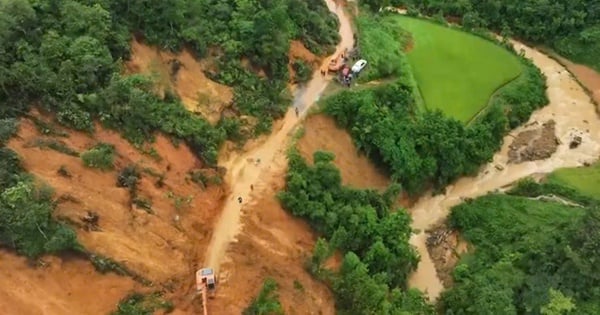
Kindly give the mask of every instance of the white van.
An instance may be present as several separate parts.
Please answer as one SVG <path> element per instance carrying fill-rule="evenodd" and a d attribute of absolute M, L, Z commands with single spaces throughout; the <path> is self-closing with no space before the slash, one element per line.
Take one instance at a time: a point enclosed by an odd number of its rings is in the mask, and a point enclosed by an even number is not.
<path fill-rule="evenodd" d="M 361 59 L 354 64 L 351 69 L 354 73 L 358 73 L 358 72 L 362 71 L 367 64 L 367 61 L 363 59 Z"/>

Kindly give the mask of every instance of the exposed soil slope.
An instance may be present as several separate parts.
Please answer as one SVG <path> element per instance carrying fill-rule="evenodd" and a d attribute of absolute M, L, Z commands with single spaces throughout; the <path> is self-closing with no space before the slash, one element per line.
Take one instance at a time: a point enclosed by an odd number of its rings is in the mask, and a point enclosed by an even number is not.
<path fill-rule="evenodd" d="M 289 61 L 288 65 L 288 69 L 290 76 L 291 82 L 294 82 L 295 72 L 292 65 L 295 61 L 300 60 L 304 61 L 311 66 L 313 70 L 319 67 L 322 62 L 322 58 L 314 54 L 304 46 L 302 42 L 295 40 L 291 41 L 288 56 Z"/>
<path fill-rule="evenodd" d="M 273 277 L 279 284 L 278 293 L 286 314 L 335 314 L 331 292 L 321 283 L 313 278 L 304 268 L 304 263 L 310 256 L 316 239 L 308 225 L 300 219 L 294 217 L 282 209 L 274 193 L 284 188 L 285 172 L 283 168 L 269 180 L 253 190 L 252 196 L 253 200 L 242 207 L 244 225 L 235 243 L 232 243 L 227 256 L 221 268 L 220 283 L 216 298 L 210 302 L 209 314 L 239 314 L 258 293 L 266 277 Z"/>
<path fill-rule="evenodd" d="M 389 180 L 385 174 L 371 163 L 365 155 L 359 153 L 355 147 L 351 137 L 345 130 L 337 127 L 334 120 L 330 117 L 322 115 L 315 115 L 307 118 L 304 125 L 304 134 L 298 142 L 297 146 L 304 158 L 312 162 L 312 156 L 315 151 L 320 150 L 330 151 L 336 155 L 334 162 L 341 172 L 343 184 L 358 188 L 366 188 L 385 189 L 389 184 Z"/>
<path fill-rule="evenodd" d="M 44 257 L 45 267 L 31 267 L 26 259 L 4 250 L 0 250 L 0 280 L 0 308 L 3 314 L 33 315 L 48 314 L 107 314 L 114 309 L 118 301 L 139 285 L 129 278 L 109 274 L 102 275 L 95 271 L 91 263 L 80 259 L 70 258 Z"/>
<path fill-rule="evenodd" d="M 231 88 L 213 81 L 205 76 L 203 65 L 185 48 L 179 55 L 162 51 L 157 48 L 146 45 L 134 39 L 131 43 L 131 60 L 125 63 L 129 73 L 142 73 L 154 76 L 157 80 L 158 92 L 162 94 L 170 90 L 178 95 L 188 110 L 200 113 L 210 122 L 214 124 L 219 120 L 221 112 L 230 104 L 233 98 L 233 93 Z"/>
<path fill-rule="evenodd" d="M 42 149 L 33 145 L 41 139 L 51 139 L 40 134 L 32 122 L 26 119 L 21 122 L 19 134 L 7 144 L 22 157 L 24 166 L 28 171 L 54 188 L 59 201 L 55 216 L 66 218 L 75 224 L 79 240 L 87 249 L 114 259 L 141 276 L 175 293 L 175 299 L 188 293 L 193 284 L 193 275 L 197 267 L 197 262 L 202 260 L 211 235 L 212 225 L 219 211 L 224 193 L 223 188 L 212 186 L 204 190 L 187 178 L 187 171 L 203 167 L 200 162 L 185 145 L 175 146 L 165 137 L 159 136 L 153 146 L 162 160 L 157 161 L 135 149 L 119 135 L 98 126 L 93 138 L 87 134 L 71 131 L 67 138 L 53 139 L 62 141 L 63 145 L 79 152 L 84 151 L 100 141 L 113 144 L 118 155 L 115 170 L 106 172 L 85 167 L 79 158 L 48 149 Z M 128 189 L 116 187 L 118 171 L 127 165 L 136 163 L 143 172 L 138 185 L 138 195 L 152 202 L 152 213 L 132 205 Z M 85 230 L 81 219 L 88 211 L 93 211 L 99 215 L 98 230 Z M 67 264 L 62 266 L 66 274 L 73 274 L 77 271 L 70 269 L 72 265 Z M 68 172 L 69 177 L 56 173 L 61 167 Z M 162 186 L 157 183 L 162 173 Z M 93 280 L 88 279 L 81 284 L 86 285 Z M 69 300 L 60 302 L 69 305 Z M 80 290 L 73 284 L 75 290 Z"/>

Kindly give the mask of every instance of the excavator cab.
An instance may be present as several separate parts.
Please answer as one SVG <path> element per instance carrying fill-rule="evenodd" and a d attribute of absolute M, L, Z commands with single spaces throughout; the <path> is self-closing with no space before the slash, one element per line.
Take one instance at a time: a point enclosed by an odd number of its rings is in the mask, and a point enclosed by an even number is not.
<path fill-rule="evenodd" d="M 216 288 L 216 279 L 214 271 L 212 268 L 204 268 L 199 270 L 198 270 L 196 274 L 196 278 L 197 290 L 200 291 L 204 290 L 205 288 L 213 292 Z"/>

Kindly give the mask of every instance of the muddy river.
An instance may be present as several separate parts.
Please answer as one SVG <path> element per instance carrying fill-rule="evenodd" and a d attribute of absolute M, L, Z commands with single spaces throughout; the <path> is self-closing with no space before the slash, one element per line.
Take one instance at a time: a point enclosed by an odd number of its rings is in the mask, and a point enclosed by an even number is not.
<path fill-rule="evenodd" d="M 464 197 L 472 198 L 486 194 L 527 176 L 548 173 L 558 168 L 578 166 L 595 161 L 600 153 L 600 121 L 590 98 L 566 69 L 557 62 L 545 55 L 518 42 L 513 42 L 517 51 L 524 49 L 527 57 L 547 76 L 548 94 L 550 101 L 549 105 L 533 113 L 527 125 L 540 125 L 552 118 L 556 123 L 556 135 L 561 143 L 554 154 L 548 159 L 517 164 L 508 164 L 508 151 L 514 135 L 532 127 L 519 127 L 506 136 L 501 150 L 494 155 L 493 161 L 484 166 L 479 174 L 474 177 L 462 178 L 448 188 L 444 195 L 422 197 L 410 210 L 413 220 L 413 228 L 420 230 L 419 234 L 413 235 L 411 242 L 419 251 L 421 258 L 418 268 L 409 279 L 409 285 L 427 292 L 431 299 L 437 298 L 443 289 L 442 285 L 426 247 L 426 235 L 423 231 L 444 220 L 452 206 L 459 204 Z M 580 146 L 575 149 L 569 149 L 569 143 L 574 135 L 580 135 L 583 140 Z"/>

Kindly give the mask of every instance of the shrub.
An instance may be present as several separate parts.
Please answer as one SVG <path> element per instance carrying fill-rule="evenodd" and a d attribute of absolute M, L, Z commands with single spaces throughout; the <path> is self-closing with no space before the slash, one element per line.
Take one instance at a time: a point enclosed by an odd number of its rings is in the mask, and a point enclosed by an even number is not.
<path fill-rule="evenodd" d="M 29 116 L 29 117 L 33 122 L 36 127 L 36 128 L 40 134 L 50 136 L 67 137 L 68 135 L 69 134 L 57 128 L 54 124 L 50 123 L 47 122 L 34 116 Z"/>
<path fill-rule="evenodd" d="M 133 200 L 133 204 L 151 214 L 154 213 L 152 209 L 152 202 L 150 199 L 142 197 L 135 197 Z"/>
<path fill-rule="evenodd" d="M 55 221 L 52 215 L 54 205 L 51 199 L 52 192 L 48 186 L 37 187 L 30 179 L 21 178 L 15 185 L 7 188 L 0 194 L 0 244 L 16 250 L 27 257 L 34 258 L 46 253 L 56 253 L 71 249 L 80 250 L 81 246 L 77 241 L 75 232 L 67 226 Z"/>
<path fill-rule="evenodd" d="M 58 152 L 75 157 L 79 157 L 79 152 L 71 148 L 65 143 L 62 141 L 54 139 L 49 139 L 37 138 L 32 143 L 28 143 L 28 146 L 34 146 L 43 149 L 51 149 Z"/>
<path fill-rule="evenodd" d="M 263 286 L 257 297 L 253 299 L 251 303 L 247 308 L 243 310 L 242 315 L 282 315 L 284 314 L 282 306 L 278 299 L 279 298 L 276 292 L 277 288 L 277 284 L 275 280 L 271 278 L 267 278 L 264 282 Z"/>
<path fill-rule="evenodd" d="M 117 310 L 111 313 L 111 315 L 153 315 L 158 309 L 163 309 L 165 313 L 172 312 L 174 308 L 173 303 L 164 299 L 162 292 L 157 292 L 146 295 L 139 293 L 134 293 L 121 300 L 117 306 Z"/>
<path fill-rule="evenodd" d="M 103 274 L 110 272 L 113 272 L 119 275 L 126 276 L 132 276 L 131 272 L 125 267 L 118 263 L 112 259 L 98 254 L 91 254 L 90 259 L 93 265 L 97 271 Z"/>
<path fill-rule="evenodd" d="M 61 165 L 57 171 L 57 173 L 61 176 L 68 178 L 72 177 L 72 174 L 68 170 L 65 165 Z"/>
<path fill-rule="evenodd" d="M 128 165 L 120 171 L 117 177 L 117 187 L 128 188 L 131 193 L 135 195 L 136 190 L 138 182 L 141 176 L 136 166 L 134 165 Z"/>
<path fill-rule="evenodd" d="M 0 119 L 0 146 L 5 144 L 3 143 L 7 142 L 14 134 L 16 134 L 18 127 L 18 122 L 16 119 L 10 118 L 6 118 L 4 119 Z"/>
<path fill-rule="evenodd" d="M 293 70 L 294 68 L 295 74 L 295 78 L 294 78 L 296 83 L 304 83 L 309 81 L 311 77 L 312 73 L 312 68 L 305 61 L 301 60 L 296 60 L 292 65 Z"/>
<path fill-rule="evenodd" d="M 210 175 L 204 170 L 201 169 L 197 170 L 193 170 L 189 172 L 192 181 L 197 184 L 204 188 L 208 187 L 210 185 L 219 185 L 222 183 L 222 179 L 220 175 L 218 174 L 214 174 Z"/>
<path fill-rule="evenodd" d="M 16 184 L 19 178 L 18 174 L 19 175 L 23 170 L 21 163 L 21 161 L 16 153 L 10 149 L 5 147 L 0 147 L 0 192 L 7 188 Z"/>
<path fill-rule="evenodd" d="M 114 159 L 115 149 L 113 145 L 105 143 L 99 143 L 90 149 L 81 154 L 81 158 L 85 166 L 92 168 L 96 168 L 104 171 L 114 169 Z"/>

